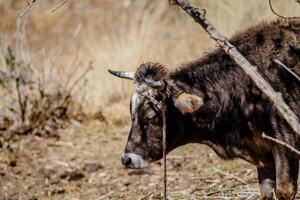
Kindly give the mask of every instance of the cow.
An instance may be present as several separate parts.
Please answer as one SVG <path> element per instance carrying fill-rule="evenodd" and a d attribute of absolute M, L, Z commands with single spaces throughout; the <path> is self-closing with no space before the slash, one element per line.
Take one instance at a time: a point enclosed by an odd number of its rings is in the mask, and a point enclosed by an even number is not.
<path fill-rule="evenodd" d="M 285 147 L 261 137 L 263 133 L 299 149 L 299 138 L 269 100 L 237 64 L 220 48 L 216 48 L 215 50 L 192 62 L 184 64 L 178 68 L 171 70 L 159 63 L 147 62 L 140 65 L 135 72 L 113 71 L 109 69 L 110 73 L 118 77 L 134 80 L 136 89 L 132 96 L 130 103 L 130 111 L 132 124 L 125 150 L 121 157 L 122 164 L 127 167 L 136 169 L 145 168 L 152 162 L 162 158 L 162 125 L 162 113 L 160 107 L 163 103 L 166 107 L 166 121 L 167 153 L 180 146 L 190 143 L 198 143 L 207 145 L 213 149 L 220 158 L 227 159 L 240 158 L 254 164 L 257 168 L 259 186 L 262 199 L 274 199 L 273 189 L 277 199 L 294 199 L 297 192 L 297 181 L 299 166 L 299 156 Z M 300 82 L 289 72 L 273 60 L 277 59 L 297 74 L 300 75 L 300 20 L 278 20 L 261 23 L 238 33 L 229 40 L 252 64 L 256 65 L 259 72 L 271 85 L 275 91 L 280 92 L 285 101 L 299 118 L 300 112 Z"/>

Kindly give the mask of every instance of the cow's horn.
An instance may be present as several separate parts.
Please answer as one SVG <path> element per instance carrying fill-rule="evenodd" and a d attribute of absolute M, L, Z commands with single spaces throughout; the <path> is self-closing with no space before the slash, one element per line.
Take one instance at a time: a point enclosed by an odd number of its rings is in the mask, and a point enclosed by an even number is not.
<path fill-rule="evenodd" d="M 131 80 L 134 80 L 134 74 L 135 74 L 134 72 L 120 71 L 115 71 L 108 69 L 108 72 L 113 75 L 117 77 Z"/>
<path fill-rule="evenodd" d="M 161 81 L 155 81 L 151 79 L 144 79 L 144 81 L 148 86 L 158 90 L 163 90 L 165 88 L 165 84 L 164 81 L 160 80 Z"/>

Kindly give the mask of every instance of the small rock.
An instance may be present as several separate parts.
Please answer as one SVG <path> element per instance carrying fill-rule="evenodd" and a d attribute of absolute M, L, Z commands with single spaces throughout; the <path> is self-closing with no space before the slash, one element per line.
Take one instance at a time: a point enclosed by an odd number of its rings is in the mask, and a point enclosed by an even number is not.
<path fill-rule="evenodd" d="M 126 182 L 122 184 L 127 187 L 128 186 L 130 185 L 130 182 Z"/>
<path fill-rule="evenodd" d="M 84 170 L 89 173 L 92 173 L 98 171 L 99 169 L 103 169 L 103 166 L 101 164 L 97 163 L 88 163 L 84 165 L 83 170 Z"/>
<path fill-rule="evenodd" d="M 46 168 L 43 168 L 39 170 L 39 174 L 40 172 L 44 177 L 49 179 L 50 178 L 54 175 L 56 174 L 55 170 Z"/>
<path fill-rule="evenodd" d="M 83 178 L 84 176 L 81 172 L 75 171 L 71 172 L 67 172 L 61 175 L 60 178 L 65 179 L 69 181 L 77 181 Z"/>
<path fill-rule="evenodd" d="M 52 195 L 60 195 L 65 193 L 67 191 L 63 188 L 56 188 L 58 189 L 54 189 L 49 193 Z"/>
<path fill-rule="evenodd" d="M 10 161 L 9 165 L 12 167 L 16 167 L 17 165 L 16 161 L 15 160 L 11 160 L 13 161 Z"/>
<path fill-rule="evenodd" d="M 79 121 L 77 120 L 72 120 L 69 122 L 73 125 L 72 126 L 79 128 L 84 128 L 83 124 Z"/>

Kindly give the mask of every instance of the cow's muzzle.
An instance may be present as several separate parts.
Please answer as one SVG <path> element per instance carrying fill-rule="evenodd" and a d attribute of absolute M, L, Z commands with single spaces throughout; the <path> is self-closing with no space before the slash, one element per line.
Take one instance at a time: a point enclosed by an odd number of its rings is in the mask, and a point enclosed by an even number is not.
<path fill-rule="evenodd" d="M 140 156 L 134 153 L 123 153 L 121 157 L 121 161 L 124 166 L 128 168 L 135 169 L 142 169 L 148 167 L 149 163 L 150 162 L 146 161 Z"/>

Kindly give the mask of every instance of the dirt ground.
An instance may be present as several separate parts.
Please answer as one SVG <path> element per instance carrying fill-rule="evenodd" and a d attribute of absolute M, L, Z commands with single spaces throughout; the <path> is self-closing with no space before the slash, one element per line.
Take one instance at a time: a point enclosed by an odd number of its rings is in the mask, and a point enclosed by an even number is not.
<path fill-rule="evenodd" d="M 129 126 L 111 127 L 97 121 L 84 125 L 75 121 L 70 128 L 60 131 L 59 137 L 43 137 L 31 135 L 17 136 L 10 140 L 2 142 L 0 150 L 0 200 L 89 200 L 122 199 L 134 200 L 149 199 L 161 199 L 163 174 L 161 162 L 153 163 L 150 168 L 143 170 L 128 170 L 121 165 L 120 156 L 125 145 Z M 225 161 L 218 158 L 214 152 L 204 145 L 190 144 L 175 150 L 168 157 L 168 191 L 169 199 L 259 199 L 259 193 L 255 167 L 241 160 Z"/>

